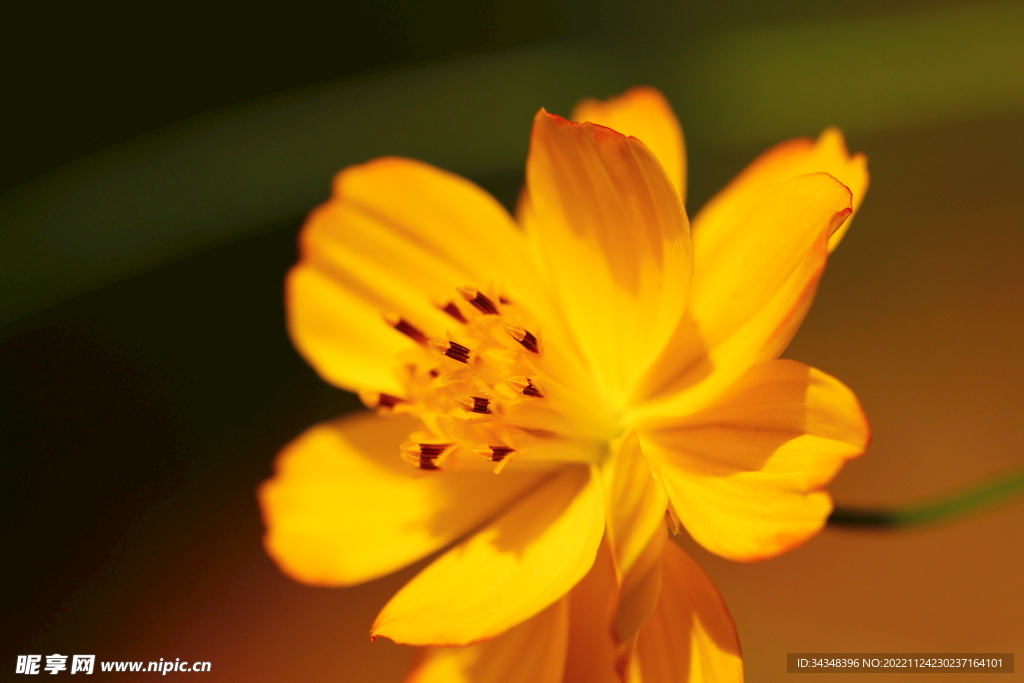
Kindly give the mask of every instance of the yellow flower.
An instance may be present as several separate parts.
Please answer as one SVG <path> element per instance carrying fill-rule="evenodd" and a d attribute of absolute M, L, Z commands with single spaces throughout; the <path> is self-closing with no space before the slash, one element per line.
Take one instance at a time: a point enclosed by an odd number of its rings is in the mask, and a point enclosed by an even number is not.
<path fill-rule="evenodd" d="M 568 595 L 534 617 L 491 640 L 470 646 L 422 648 L 404 683 L 632 683 L 739 682 L 744 679 L 739 643 L 733 622 L 717 590 L 695 562 L 673 543 L 666 543 L 666 534 L 655 535 L 644 557 L 626 577 L 618 575 L 607 544 L 603 544 L 589 573 Z"/>
<path fill-rule="evenodd" d="M 291 334 L 299 350 L 328 382 L 358 393 L 379 415 L 358 415 L 313 427 L 282 451 L 276 476 L 259 491 L 267 525 L 266 548 L 286 572 L 302 582 L 346 586 L 381 576 L 453 544 L 390 600 L 371 632 L 412 645 L 457 646 L 490 641 L 472 648 L 432 650 L 421 671 L 549 629 L 551 647 L 573 647 L 573 632 L 613 624 L 616 666 L 623 672 L 640 628 L 638 666 L 645 680 L 663 680 L 644 669 L 642 652 L 662 649 L 673 628 L 670 611 L 689 600 L 712 622 L 732 624 L 709 582 L 673 544 L 664 555 L 666 514 L 710 551 L 738 561 L 771 557 L 806 540 L 822 527 L 832 505 L 822 487 L 867 444 L 867 426 L 855 396 L 835 378 L 796 362 L 777 360 L 807 311 L 830 250 L 838 243 L 868 183 L 864 158 L 849 156 L 838 131 L 781 145 L 762 156 L 710 202 L 690 225 L 684 210 L 685 166 L 681 129 L 662 95 L 641 87 L 609 102 L 584 101 L 571 122 L 541 110 L 535 118 L 518 223 L 495 200 L 470 182 L 417 161 L 386 157 L 339 173 L 331 200 L 311 214 L 301 236 L 301 260 L 288 276 L 287 299 Z M 609 620 L 567 617 L 586 591 L 612 601 Z M 691 586 L 661 591 L 664 608 L 657 605 L 662 563 L 666 573 Z M 686 623 L 698 653 L 721 641 Z M 613 589 L 594 591 L 595 584 L 604 556 Z M 698 656 L 677 666 L 700 667 Z"/>

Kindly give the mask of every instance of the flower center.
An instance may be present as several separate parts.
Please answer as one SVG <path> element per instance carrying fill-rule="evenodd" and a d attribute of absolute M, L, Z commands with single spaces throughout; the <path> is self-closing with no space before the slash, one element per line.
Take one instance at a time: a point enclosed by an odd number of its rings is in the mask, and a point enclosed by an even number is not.
<path fill-rule="evenodd" d="M 602 458 L 613 425 L 574 354 L 545 345 L 538 321 L 522 306 L 499 294 L 493 287 L 487 292 L 471 287 L 459 287 L 455 298 L 433 304 L 451 319 L 452 326 L 443 337 L 434 336 L 401 315 L 384 313 L 385 323 L 417 344 L 399 355 L 399 376 L 406 392 L 401 397 L 367 390 L 359 394 L 363 402 L 383 414 L 412 414 L 421 424 L 401 450 L 407 462 L 422 470 L 478 469 L 487 466 L 499 471 L 512 459 L 531 464 L 592 461 Z"/>

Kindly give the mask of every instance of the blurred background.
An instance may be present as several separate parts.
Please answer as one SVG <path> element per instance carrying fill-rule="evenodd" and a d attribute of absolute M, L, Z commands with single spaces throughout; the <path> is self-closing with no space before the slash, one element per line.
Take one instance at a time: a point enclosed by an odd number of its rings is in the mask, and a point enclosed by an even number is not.
<path fill-rule="evenodd" d="M 787 354 L 840 377 L 860 395 L 873 425 L 874 443 L 830 487 L 839 504 L 889 507 L 923 500 L 1009 469 L 1024 461 L 1024 4 L 926 0 L 724 2 L 477 0 L 350 0 L 332 7 L 225 8 L 196 3 L 34 3 L 10 0 L 0 8 L 5 101 L 0 210 L 0 446 L 3 459 L 0 511 L 6 572 L 1 680 L 13 680 L 16 654 L 96 654 L 100 660 L 211 660 L 210 681 L 400 681 L 410 651 L 367 636 L 374 614 L 415 569 L 353 589 L 308 588 L 288 581 L 263 554 L 254 487 L 271 474 L 276 451 L 308 425 L 356 407 L 353 398 L 322 383 L 294 352 L 284 331 L 282 284 L 305 212 L 326 198 L 336 170 L 384 154 L 410 155 L 471 177 L 508 204 L 519 191 L 531 117 L 541 105 L 565 116 L 580 97 L 614 95 L 637 83 L 660 87 L 684 122 L 690 160 L 690 214 L 765 147 L 836 124 L 869 159 L 873 185 L 852 230 L 832 259 L 811 314 Z M 1024 505 L 1017 501 L 952 523 L 903 531 L 828 530 L 794 553 L 765 563 L 738 566 L 682 542 L 713 576 L 737 620 L 750 681 L 783 681 L 789 652 L 1024 652 Z M 917 678 L 883 673 L 872 681 Z"/>

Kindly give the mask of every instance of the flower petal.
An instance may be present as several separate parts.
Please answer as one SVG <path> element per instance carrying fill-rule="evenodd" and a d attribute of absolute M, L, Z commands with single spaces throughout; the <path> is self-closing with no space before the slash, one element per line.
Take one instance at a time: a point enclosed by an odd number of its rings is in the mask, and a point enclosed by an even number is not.
<path fill-rule="evenodd" d="M 344 170 L 335 178 L 333 199 L 311 213 L 300 237 L 301 259 L 289 278 L 287 297 L 290 330 L 297 347 L 326 380 L 350 390 L 365 388 L 383 390 L 392 383 L 391 368 L 395 351 L 414 343 L 384 323 L 382 313 L 398 313 L 429 336 L 442 336 L 453 321 L 434 304 L 452 299 L 458 286 L 486 287 L 493 281 L 519 303 L 542 308 L 547 305 L 523 234 L 502 206 L 483 190 L 466 180 L 423 163 L 401 158 L 384 158 Z"/>
<path fill-rule="evenodd" d="M 667 504 L 667 496 L 661 486 L 652 475 L 650 466 L 641 451 L 635 432 L 631 432 L 614 445 L 612 454 L 603 465 L 601 470 L 606 494 L 607 532 L 616 566 L 622 576 L 629 573 L 656 533 L 664 533 L 664 521 Z"/>
<path fill-rule="evenodd" d="M 795 361 L 775 360 L 752 368 L 715 406 L 639 434 L 642 446 L 653 468 L 661 477 L 675 511 L 690 534 L 707 549 L 731 560 L 751 561 L 774 556 L 801 543 L 822 528 L 831 509 L 830 497 L 821 488 L 832 479 L 844 461 L 862 453 L 868 441 L 868 426 L 855 395 L 840 382 L 826 374 Z"/>
<path fill-rule="evenodd" d="M 662 576 L 662 554 L 668 538 L 667 530 L 663 527 L 658 534 L 653 535 L 632 569 L 624 576 L 621 588 L 621 595 L 615 621 L 615 634 L 620 644 L 625 644 L 635 638 L 640 628 L 648 619 L 656 606 L 660 595 Z"/>
<path fill-rule="evenodd" d="M 818 173 L 799 177 L 768 186 L 731 204 L 729 215 L 722 221 L 729 224 L 729 230 L 696 237 L 694 244 L 696 262 L 690 310 L 705 337 L 712 345 L 729 334 L 759 311 L 788 280 L 822 233 L 832 234 L 851 212 L 851 192 L 829 174 Z"/>
<path fill-rule="evenodd" d="M 535 118 L 527 169 L 525 226 L 536 244 L 575 340 L 611 403 L 623 401 L 622 391 L 656 356 L 674 330 L 685 306 L 693 259 L 688 224 L 678 196 L 658 161 L 643 143 L 596 124 L 570 122 L 541 110 Z"/>
<path fill-rule="evenodd" d="M 612 620 L 618 596 L 618 589 L 616 572 L 607 543 L 602 543 L 594 563 L 587 575 L 569 593 L 569 638 L 563 683 L 619 683 L 620 679 L 616 671 L 616 644 L 613 639 Z"/>
<path fill-rule="evenodd" d="M 410 341 L 382 322 L 381 311 L 374 302 L 363 297 L 354 289 L 343 285 L 319 268 L 300 263 L 289 272 L 286 282 L 286 294 L 289 332 L 298 350 L 323 379 L 334 385 L 355 391 L 361 388 L 369 388 L 400 396 L 405 392 L 394 370 L 395 356 L 409 347 Z"/>
<path fill-rule="evenodd" d="M 403 683 L 562 683 L 563 669 L 565 664 L 568 630 L 568 599 L 562 599 L 530 619 L 491 640 L 461 648 L 426 648 Z"/>
<path fill-rule="evenodd" d="M 393 597 L 378 616 L 372 632 L 400 643 L 418 645 L 464 645 L 491 638 L 533 616 L 566 594 L 591 568 L 603 533 L 604 517 L 601 486 L 597 476 L 584 467 L 569 467 L 555 478 L 535 490 L 505 514 L 438 558 Z"/>
<path fill-rule="evenodd" d="M 641 630 L 628 680 L 632 683 L 677 683 L 687 681 L 706 683 L 741 683 L 743 679 L 742 657 L 734 623 L 718 591 L 704 572 L 686 553 L 673 543 L 668 543 L 664 551 L 662 591 L 656 611 Z"/>
<path fill-rule="evenodd" d="M 689 309 L 658 362 L 638 386 L 635 400 L 649 403 L 638 410 L 636 418 L 653 411 L 663 415 L 680 415 L 707 405 L 751 366 L 781 353 L 807 311 L 827 257 L 826 240 L 851 212 L 849 190 L 829 175 L 820 173 L 787 180 L 736 200 L 728 220 L 734 227 L 695 241 L 696 265 Z"/>
<path fill-rule="evenodd" d="M 283 449 L 276 463 L 277 474 L 258 489 L 266 528 L 265 547 L 286 574 L 299 581 L 319 585 L 350 585 L 385 575 L 435 551 L 463 535 L 529 491 L 549 474 L 507 471 L 496 477 L 492 472 L 452 472 L 437 476 L 414 477 L 414 471 L 399 458 L 399 445 L 415 424 L 413 420 L 381 418 L 366 412 L 312 427 Z"/>
<path fill-rule="evenodd" d="M 730 226 L 727 217 L 731 206 L 744 195 L 755 193 L 765 187 L 797 176 L 821 172 L 829 173 L 850 189 L 853 197 L 852 208 L 856 212 L 864 198 L 869 182 L 866 157 L 862 154 L 849 155 L 842 133 L 837 128 L 827 128 L 816 141 L 806 138 L 794 139 L 777 145 L 760 156 L 702 208 L 693 221 L 694 233 L 705 232 L 730 231 Z M 852 221 L 852 215 L 831 237 L 829 246 L 832 251 L 842 238 Z"/>
<path fill-rule="evenodd" d="M 632 88 L 620 96 L 606 100 L 586 99 L 577 104 L 571 116 L 573 121 L 586 121 L 605 126 L 626 135 L 638 138 L 655 154 L 685 204 L 686 192 L 686 168 L 685 145 L 681 127 L 674 112 L 662 93 L 654 88 L 641 86 Z"/>

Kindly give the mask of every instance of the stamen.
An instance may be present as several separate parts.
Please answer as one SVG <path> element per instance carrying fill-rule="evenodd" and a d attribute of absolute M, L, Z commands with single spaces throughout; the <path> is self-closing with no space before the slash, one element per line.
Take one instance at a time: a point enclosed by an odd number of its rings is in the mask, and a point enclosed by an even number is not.
<path fill-rule="evenodd" d="M 482 444 L 473 449 L 475 453 L 486 460 L 498 463 L 502 462 L 508 455 L 515 451 L 515 449 L 507 446 L 494 446 Z"/>
<path fill-rule="evenodd" d="M 492 446 L 491 449 L 492 453 L 491 460 L 494 462 L 500 462 L 516 449 L 510 447 L 498 446 Z"/>
<path fill-rule="evenodd" d="M 387 408 L 393 408 L 400 402 L 404 402 L 405 399 L 384 393 L 380 393 L 378 401 L 378 405 Z"/>
<path fill-rule="evenodd" d="M 534 397 L 541 398 L 545 397 L 543 392 L 529 377 L 511 377 L 506 380 L 508 384 L 524 395 Z"/>
<path fill-rule="evenodd" d="M 406 442 L 401 448 L 411 462 L 422 470 L 439 470 L 440 468 L 435 461 L 453 444 L 427 444 L 411 442 Z"/>
<path fill-rule="evenodd" d="M 428 341 L 428 337 L 420 330 L 402 317 L 392 313 L 385 313 L 383 317 L 386 323 L 398 331 L 420 344 L 426 345 Z"/>
<path fill-rule="evenodd" d="M 438 308 L 453 318 L 461 323 L 466 324 L 467 320 L 461 311 L 454 302 L 449 301 L 442 305 L 438 304 Z"/>
<path fill-rule="evenodd" d="M 360 391 L 359 395 L 364 404 L 371 409 L 394 409 L 397 404 L 409 402 L 406 399 L 381 392 L 369 391 Z"/>
<path fill-rule="evenodd" d="M 507 333 L 529 351 L 533 353 L 539 353 L 539 340 L 535 335 L 526 329 L 520 326 L 506 325 L 503 326 Z"/>
<path fill-rule="evenodd" d="M 497 315 L 499 312 L 494 302 L 480 291 L 469 287 L 459 287 L 458 290 L 468 302 L 483 314 L 492 315 Z"/>
<path fill-rule="evenodd" d="M 458 470 L 500 472 L 504 467 L 531 466 L 531 459 L 574 460 L 601 456 L 589 443 L 612 429 L 603 423 L 603 413 L 591 415 L 585 401 L 586 382 L 577 383 L 575 375 L 549 374 L 546 358 L 559 349 L 546 347 L 558 341 L 545 338 L 537 320 L 499 293 L 501 288 L 492 284 L 485 291 L 465 286 L 443 298 L 427 300 L 428 307 L 446 314 L 432 324 L 413 316 L 425 326 L 421 328 L 397 313 L 383 316 L 387 324 L 414 341 L 431 349 L 430 353 L 408 346 L 396 356 L 401 384 L 386 389 L 395 393 L 360 391 L 364 402 L 382 416 L 408 415 L 419 423 L 400 450 L 402 460 L 425 475 Z M 565 449 L 535 449 L 531 444 L 565 439 Z M 449 332 L 433 331 L 447 320 Z M 584 445 L 573 445 L 582 438 Z"/>
<path fill-rule="evenodd" d="M 483 397 L 471 396 L 464 394 L 460 394 L 455 398 L 469 412 L 480 414 L 493 414 L 490 405 L 490 399 Z"/>
<path fill-rule="evenodd" d="M 430 347 L 437 352 L 461 363 L 468 364 L 471 351 L 468 347 L 462 345 L 454 341 L 450 342 L 434 339 L 429 342 Z"/>

